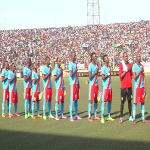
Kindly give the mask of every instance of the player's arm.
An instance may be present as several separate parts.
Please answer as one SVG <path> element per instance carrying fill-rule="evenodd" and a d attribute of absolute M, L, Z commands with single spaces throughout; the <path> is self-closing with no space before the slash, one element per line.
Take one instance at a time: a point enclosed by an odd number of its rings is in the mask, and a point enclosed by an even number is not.
<path fill-rule="evenodd" d="M 62 72 L 61 69 L 59 75 L 54 74 L 56 75 L 54 75 L 54 80 L 56 80 L 61 76 Z"/>
<path fill-rule="evenodd" d="M 146 95 L 146 82 L 145 75 L 143 75 L 144 87 L 145 93 Z"/>
<path fill-rule="evenodd" d="M 102 80 L 104 80 L 109 77 L 108 73 L 107 75 L 102 74 Z"/>
<path fill-rule="evenodd" d="M 1 78 L 2 82 L 8 79 L 8 77 L 6 78 L 5 79 L 2 75 L 2 80 Z"/>
<path fill-rule="evenodd" d="M 121 80 L 125 75 L 127 72 L 125 71 L 123 71 L 123 67 L 121 63 L 119 66 L 119 75 Z"/>
<path fill-rule="evenodd" d="M 9 79 L 9 83 L 10 83 L 16 78 L 16 74 L 13 79 Z"/>
<path fill-rule="evenodd" d="M 24 77 L 25 83 L 31 76 L 32 72 L 30 72 L 30 74 L 27 78 L 27 75 L 24 75 Z"/>
<path fill-rule="evenodd" d="M 133 75 L 134 79 L 137 79 L 139 75 L 143 72 L 143 68 L 140 68 L 140 71 L 136 74 L 135 70 L 134 72 L 133 70 Z"/>
<path fill-rule="evenodd" d="M 78 70 L 76 67 L 76 69 L 73 73 L 71 69 L 70 71 L 70 76 L 73 77 Z"/>
<path fill-rule="evenodd" d="M 96 72 L 92 74 L 92 73 L 93 72 L 89 71 L 89 79 L 92 79 L 98 72 L 98 68 L 96 68 Z"/>
<path fill-rule="evenodd" d="M 45 80 L 49 77 L 50 74 L 51 76 L 51 70 L 50 68 L 48 75 L 43 74 L 42 76 L 44 81 Z"/>

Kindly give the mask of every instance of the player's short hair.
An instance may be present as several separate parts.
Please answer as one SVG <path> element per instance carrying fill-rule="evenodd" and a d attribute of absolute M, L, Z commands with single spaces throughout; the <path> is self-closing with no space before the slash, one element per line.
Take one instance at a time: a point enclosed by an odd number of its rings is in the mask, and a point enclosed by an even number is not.
<path fill-rule="evenodd" d="M 71 56 L 75 53 L 76 54 L 74 50 L 71 52 Z"/>
<path fill-rule="evenodd" d="M 92 56 L 97 53 L 93 52 L 91 54 L 91 62 L 92 60 Z"/>
<path fill-rule="evenodd" d="M 8 64 L 8 61 L 5 61 L 3 63 L 3 69 L 5 67 L 5 63 L 7 62 Z"/>
<path fill-rule="evenodd" d="M 31 61 L 31 58 L 27 58 L 27 61 Z"/>
<path fill-rule="evenodd" d="M 56 63 L 58 61 L 59 57 L 57 57 L 56 59 Z"/>
<path fill-rule="evenodd" d="M 48 58 L 49 59 L 51 59 L 47 56 L 45 59 L 46 62 Z"/>
<path fill-rule="evenodd" d="M 104 60 L 106 56 L 108 56 L 106 53 L 103 57 L 103 61 L 105 62 L 105 60 Z"/>
<path fill-rule="evenodd" d="M 124 54 L 127 54 L 127 52 L 124 52 L 123 55 L 124 58 Z"/>
<path fill-rule="evenodd" d="M 11 65 L 11 68 L 14 64 L 13 62 Z"/>

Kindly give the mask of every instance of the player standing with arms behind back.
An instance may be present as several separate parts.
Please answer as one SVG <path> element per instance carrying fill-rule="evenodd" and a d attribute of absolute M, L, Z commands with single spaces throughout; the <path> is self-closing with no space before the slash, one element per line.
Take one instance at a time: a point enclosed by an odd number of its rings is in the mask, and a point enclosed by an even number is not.
<path fill-rule="evenodd" d="M 31 60 L 29 57 L 27 60 L 27 66 L 23 68 L 25 69 L 23 70 L 24 78 L 24 93 L 25 105 L 24 103 L 25 111 L 25 119 L 27 119 L 27 118 L 32 116 L 30 110 L 31 112 L 31 97 L 32 99 L 31 94 L 32 83 L 31 79 L 32 71 L 30 67 L 31 67 Z M 27 112 L 27 106 L 28 108 L 28 115 Z"/>
<path fill-rule="evenodd" d="M 144 106 L 146 91 L 146 84 L 144 70 L 144 66 L 140 63 L 141 61 L 141 56 L 142 55 L 138 54 L 136 56 L 137 64 L 136 62 L 133 66 L 133 70 L 134 84 L 134 97 L 133 112 L 133 125 L 136 125 L 135 114 L 136 116 L 136 109 L 137 103 L 140 103 L 141 102 L 142 117 L 142 121 L 143 123 L 147 123 L 150 122 L 145 119 L 145 104 Z"/>
<path fill-rule="evenodd" d="M 50 58 L 48 57 L 46 57 L 46 63 L 43 67 L 42 69 L 43 85 L 43 118 L 44 120 L 48 119 L 46 117 L 46 102 L 48 101 L 49 117 L 50 118 L 54 118 L 54 116 L 52 116 L 51 111 L 51 107 L 52 91 L 52 85 L 51 80 L 52 68 L 48 65 L 50 65 Z"/>
<path fill-rule="evenodd" d="M 108 56 L 106 55 L 104 55 L 103 58 L 104 64 L 102 68 L 102 83 L 103 87 L 102 98 L 101 115 L 101 123 L 105 123 L 104 118 L 104 114 L 106 102 L 108 101 L 108 116 L 107 120 L 109 121 L 113 121 L 115 119 L 112 119 L 110 115 L 111 111 L 112 95 L 112 89 L 111 74 L 111 68 L 112 67 L 108 66 L 109 62 Z"/>
<path fill-rule="evenodd" d="M 57 65 L 55 67 L 54 77 L 55 83 L 55 96 L 56 100 L 55 105 L 55 113 L 56 115 L 55 120 L 59 121 L 57 120 L 59 120 L 58 115 L 58 105 L 60 101 L 61 103 L 61 119 L 66 119 L 68 118 L 63 115 L 64 105 L 64 87 L 65 89 L 64 85 L 63 72 L 63 71 L 61 67 L 60 68 L 61 62 L 60 58 L 58 58 L 56 59 Z"/>
<path fill-rule="evenodd" d="M 91 63 L 90 63 L 88 68 L 89 74 L 89 98 L 88 113 L 88 120 L 89 122 L 93 122 L 93 120 L 99 120 L 101 119 L 97 117 L 97 109 L 98 103 L 97 99 L 98 95 L 98 68 L 96 62 L 97 58 L 96 57 L 96 53 L 94 52 L 92 53 L 91 54 Z M 92 103 L 94 100 L 94 116 L 92 121 L 91 117 L 91 113 Z"/>
<path fill-rule="evenodd" d="M 78 116 L 77 111 L 78 107 L 79 91 L 80 86 L 79 83 L 77 71 L 78 71 L 77 66 L 76 62 L 75 64 L 76 58 L 76 54 L 77 53 L 73 52 L 71 54 L 71 61 L 69 63 L 69 74 L 70 90 L 70 121 L 73 122 L 74 122 L 74 120 L 72 116 L 73 106 L 73 102 L 74 100 L 75 114 L 75 120 L 78 119 L 82 119 L 82 118 Z"/>
<path fill-rule="evenodd" d="M 2 108 L 2 115 L 3 119 L 5 116 L 4 109 L 5 111 L 5 101 L 7 101 L 7 116 L 9 116 L 9 91 L 8 76 L 8 70 L 9 66 L 8 61 L 5 61 L 4 64 L 4 69 L 2 71 L 2 78 L 3 92 Z"/>
<path fill-rule="evenodd" d="M 119 75 L 121 82 L 121 102 L 120 115 L 120 119 L 119 123 L 121 124 L 123 121 L 122 122 L 124 104 L 126 100 L 126 96 L 128 100 L 129 118 L 129 121 L 133 121 L 131 114 L 132 108 L 132 102 L 131 104 L 132 96 L 132 82 L 131 84 L 132 76 L 132 66 L 128 61 L 128 56 L 126 52 L 124 52 L 123 55 L 123 59 L 119 66 Z"/>

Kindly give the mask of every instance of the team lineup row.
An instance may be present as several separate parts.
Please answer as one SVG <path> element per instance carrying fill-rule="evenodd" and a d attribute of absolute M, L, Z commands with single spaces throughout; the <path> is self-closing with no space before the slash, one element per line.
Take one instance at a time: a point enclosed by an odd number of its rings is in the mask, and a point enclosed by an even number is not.
<path fill-rule="evenodd" d="M 42 117 L 39 113 L 39 103 L 41 94 L 43 95 L 43 119 L 46 120 L 46 104 L 48 102 L 49 118 L 54 118 L 59 121 L 58 114 L 58 105 L 61 101 L 61 119 L 65 119 L 68 118 L 63 115 L 64 105 L 64 93 L 65 89 L 63 77 L 63 71 L 61 67 L 61 59 L 57 58 L 56 62 L 57 62 L 54 73 L 55 87 L 55 117 L 51 113 L 52 86 L 51 79 L 52 70 L 50 66 L 50 58 L 46 56 L 45 63 L 42 70 L 43 84 L 43 90 L 40 94 L 40 75 L 37 69 L 37 65 L 38 64 L 34 63 L 31 71 L 31 60 L 29 57 L 27 60 L 27 66 L 23 69 L 24 79 L 24 83 L 25 115 L 25 119 L 32 116 L 32 119 L 35 119 L 34 111 L 35 107 L 35 103 L 37 103 L 37 118 L 42 118 Z M 136 109 L 137 103 L 141 103 L 142 115 L 142 122 L 147 123 L 149 122 L 145 118 L 145 107 L 146 83 L 145 79 L 144 68 L 141 63 L 141 55 L 137 54 L 136 58 L 137 62 L 132 66 L 128 61 L 128 57 L 127 53 L 123 53 L 123 59 L 119 67 L 119 75 L 121 83 L 121 96 L 120 119 L 120 125 L 123 121 L 123 111 L 124 105 L 127 96 L 128 103 L 129 115 L 129 121 L 133 121 L 133 125 L 136 125 Z M 107 120 L 111 121 L 115 120 L 111 117 L 112 89 L 111 74 L 110 75 L 111 69 L 109 65 L 108 67 L 109 61 L 108 56 L 104 54 L 103 58 L 104 64 L 102 68 L 102 85 L 103 89 L 101 94 L 102 98 L 101 113 L 101 118 L 97 117 L 97 106 L 99 94 L 98 79 L 98 68 L 96 62 L 97 58 L 96 53 L 92 52 L 91 55 L 91 62 L 88 67 L 89 75 L 89 82 L 88 80 L 89 88 L 89 93 L 88 116 L 88 121 L 93 123 L 93 120 L 101 120 L 101 123 L 105 123 L 104 118 L 104 114 L 106 102 L 108 102 L 108 115 Z M 18 100 L 17 91 L 17 79 L 15 69 L 15 64 L 11 65 L 12 70 L 8 72 L 8 63 L 6 60 L 2 74 L 3 93 L 2 108 L 2 117 L 5 117 L 5 102 L 7 101 L 8 114 L 7 112 L 8 118 L 12 118 L 11 109 L 13 103 L 14 103 L 15 111 L 14 116 L 18 117 L 20 116 L 17 112 L 17 104 Z M 70 122 L 75 122 L 72 115 L 73 107 L 74 102 L 75 114 L 75 119 L 83 119 L 78 116 L 78 106 L 79 92 L 80 86 L 77 71 L 78 71 L 76 62 L 76 53 L 72 51 L 71 56 L 71 60 L 68 67 L 69 71 L 70 93 L 70 106 L 69 104 L 70 112 Z M 92 103 L 94 100 L 94 116 L 92 121 L 91 115 Z M 134 80 L 134 96 L 132 96 L 132 86 L 131 81 L 133 76 Z M 133 101 L 133 118 L 131 114 L 132 110 L 132 99 Z M 32 102 L 32 115 L 31 112 L 31 100 Z M 32 87 L 32 92 L 30 91 Z"/>

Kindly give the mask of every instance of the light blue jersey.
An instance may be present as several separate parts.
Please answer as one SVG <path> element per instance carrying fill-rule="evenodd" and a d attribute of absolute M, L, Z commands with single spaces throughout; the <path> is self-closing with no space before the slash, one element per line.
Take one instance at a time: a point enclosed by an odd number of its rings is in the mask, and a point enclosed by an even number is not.
<path fill-rule="evenodd" d="M 104 80 L 102 80 L 103 89 L 107 89 L 109 80 L 110 78 L 110 84 L 109 89 L 112 89 L 111 76 L 109 76 Z M 109 65 L 108 67 L 104 65 L 103 64 L 102 71 L 102 75 L 106 75 L 105 76 L 111 71 Z"/>
<path fill-rule="evenodd" d="M 74 72 L 76 70 L 77 66 L 77 64 L 73 62 L 70 61 L 69 64 L 69 69 L 68 67 L 69 71 L 69 79 L 70 85 L 74 85 L 75 83 L 76 75 L 77 77 L 76 84 L 79 84 L 78 80 L 78 76 L 77 71 L 74 75 L 74 76 L 71 77 L 70 75 L 70 71 Z"/>
<path fill-rule="evenodd" d="M 39 78 L 34 84 L 32 81 L 32 92 L 35 92 L 37 87 L 38 81 L 39 79 L 40 81 L 40 75 Z M 34 80 L 38 78 L 38 72 L 32 71 L 32 80 Z M 40 92 L 40 82 L 39 80 L 39 84 L 37 92 Z"/>
<path fill-rule="evenodd" d="M 62 78 L 63 78 L 63 71 L 61 67 L 60 68 L 57 66 L 55 66 L 54 75 L 55 76 L 56 75 L 57 77 L 59 75 L 61 70 L 62 70 Z M 59 89 L 61 81 L 61 76 L 59 76 L 60 77 L 56 79 L 58 80 L 55 80 L 55 89 Z M 64 88 L 64 83 L 63 79 L 62 80 L 62 84 L 61 88 Z"/>
<path fill-rule="evenodd" d="M 2 72 L 2 77 L 4 78 L 8 78 L 8 70 L 3 69 Z M 3 88 L 3 89 L 7 89 L 8 87 L 8 79 L 6 79 L 6 80 L 2 82 Z"/>
<path fill-rule="evenodd" d="M 97 68 L 97 64 L 96 63 L 94 64 L 91 62 L 88 67 L 88 71 L 91 72 L 91 75 L 95 73 Z M 95 80 L 96 79 L 96 84 L 94 85 L 98 85 L 98 76 L 97 79 L 96 78 L 96 73 L 93 78 L 89 79 L 89 85 L 93 85 Z"/>
<path fill-rule="evenodd" d="M 142 68 L 143 66 L 143 72 L 144 74 L 144 69 L 143 65 L 141 63 L 140 66 L 138 65 L 137 64 L 136 62 L 133 66 L 133 73 L 134 71 L 137 75 L 140 70 L 140 68 Z M 135 81 L 134 84 L 134 88 L 137 88 L 139 84 L 141 74 L 133 81 Z M 142 80 L 140 88 L 143 88 L 144 87 L 144 83 L 143 78 L 142 76 Z"/>
<path fill-rule="evenodd" d="M 26 82 L 23 78 L 23 81 L 24 81 L 24 89 L 26 89 L 28 86 L 29 85 L 29 88 L 31 88 L 32 87 L 32 81 L 31 81 L 31 78 L 28 79 Z M 31 70 L 30 68 L 24 67 L 23 74 L 24 76 L 29 77 Z M 30 82 L 30 83 L 29 82 Z M 30 85 L 29 84 L 30 84 Z"/>
<path fill-rule="evenodd" d="M 12 92 L 13 89 L 14 89 L 14 92 L 17 92 L 17 82 L 15 81 L 15 79 L 12 82 L 9 83 L 9 92 Z M 13 79 L 15 77 L 15 74 L 16 74 L 15 72 L 9 71 L 9 75 L 8 78 L 9 80 Z M 14 84 L 16 85 L 14 86 Z M 15 83 L 16 82 L 16 83 Z"/>
<path fill-rule="evenodd" d="M 52 87 L 51 79 L 51 76 L 49 76 L 44 80 L 43 81 L 43 87 L 45 88 L 47 85 L 49 89 L 50 88 Z M 49 70 L 52 69 L 48 66 L 44 65 L 42 69 L 42 74 L 46 76 L 49 74 Z"/>

